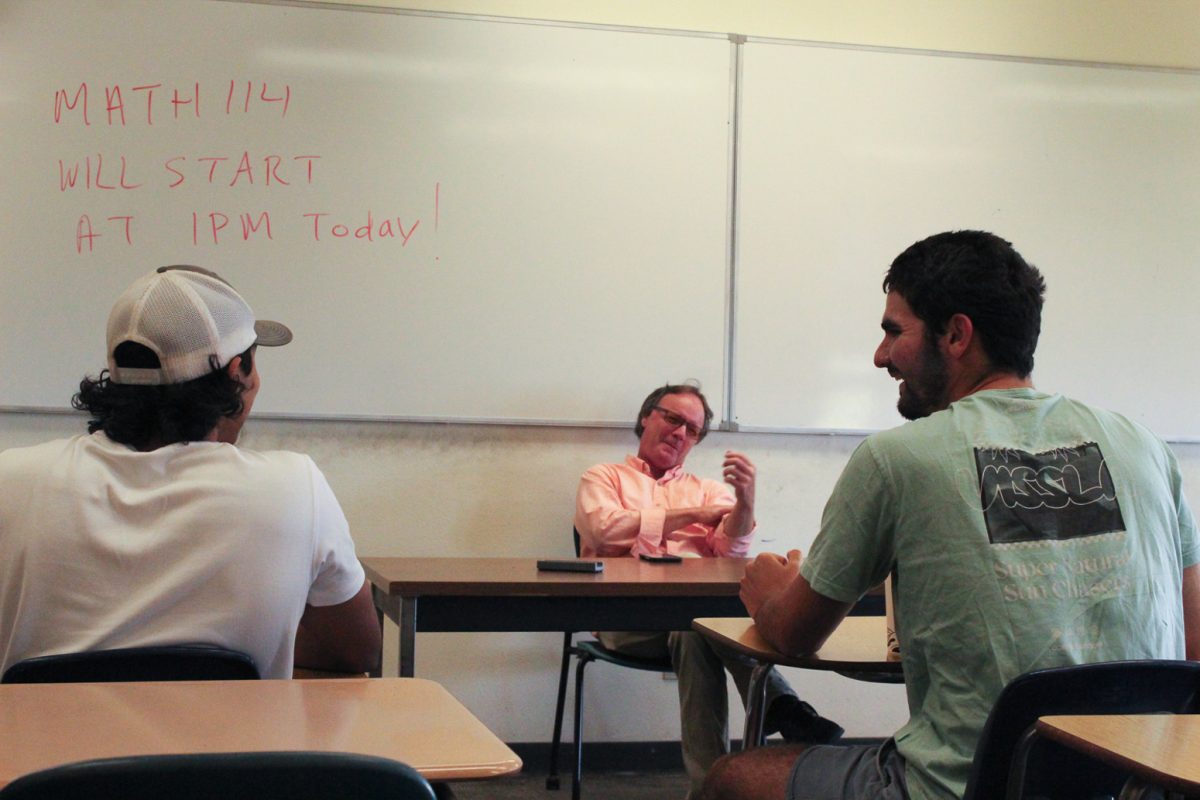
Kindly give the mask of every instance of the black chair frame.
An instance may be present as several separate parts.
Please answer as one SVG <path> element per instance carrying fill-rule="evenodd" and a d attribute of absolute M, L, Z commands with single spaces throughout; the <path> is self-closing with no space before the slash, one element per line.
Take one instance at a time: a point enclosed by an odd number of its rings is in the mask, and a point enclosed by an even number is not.
<path fill-rule="evenodd" d="M 397 761 L 373 756 L 328 752 L 250 752 L 144 756 L 93 760 L 58 766 L 17 778 L 0 791 L 0 800 L 158 800 L 167 797 L 177 800 L 209 800 L 215 797 L 252 797 L 261 800 L 302 800 L 343 797 L 397 800 L 435 800 L 435 794 L 427 781 L 412 768 Z"/>
<path fill-rule="evenodd" d="M 1096 663 L 1031 671 L 1015 678 L 1004 688 L 986 722 L 975 752 L 964 800 L 999 800 L 1033 795 L 1068 800 L 1118 795 L 1129 774 L 1100 764 L 1052 741 L 1039 740 L 1034 748 L 1026 747 L 1025 759 L 1015 757 L 1040 716 L 1074 714 L 1200 713 L 1200 662 L 1153 660 Z"/>
<path fill-rule="evenodd" d="M 549 767 L 545 788 L 555 790 L 560 788 L 558 764 L 567 687 L 571 658 L 576 658 L 574 698 L 574 716 L 573 725 L 574 757 L 572 773 L 572 800 L 579 800 L 581 794 L 582 774 L 582 760 L 583 692 L 585 668 L 590 662 L 599 661 L 637 670 L 665 673 L 673 673 L 673 667 L 669 659 L 645 659 L 627 655 L 607 648 L 597 640 L 574 642 L 575 632 L 565 632 L 562 653 Z M 578 530 L 573 529 L 575 553 L 578 558 L 580 550 L 580 536 Z"/>
<path fill-rule="evenodd" d="M 261 677 L 252 659 L 244 653 L 220 647 L 198 644 L 140 647 L 67 653 L 30 658 L 11 665 L 4 673 L 0 683 L 46 683 L 113 682 L 167 680 L 252 680 Z"/>

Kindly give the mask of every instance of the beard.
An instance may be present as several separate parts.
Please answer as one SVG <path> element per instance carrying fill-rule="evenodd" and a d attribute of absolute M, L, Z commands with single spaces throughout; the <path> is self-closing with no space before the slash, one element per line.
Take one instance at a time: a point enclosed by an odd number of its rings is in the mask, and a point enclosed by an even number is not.
<path fill-rule="evenodd" d="M 949 380 L 945 359 L 932 341 L 927 341 L 922 351 L 920 361 L 909 374 L 900 375 L 904 380 L 900 388 L 897 410 L 907 420 L 920 419 L 946 407 L 945 397 Z"/>

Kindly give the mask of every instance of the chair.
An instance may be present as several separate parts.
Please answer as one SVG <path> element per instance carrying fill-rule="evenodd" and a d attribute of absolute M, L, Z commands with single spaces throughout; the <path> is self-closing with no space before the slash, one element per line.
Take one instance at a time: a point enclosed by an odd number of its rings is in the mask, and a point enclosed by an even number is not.
<path fill-rule="evenodd" d="M 1029 749 L 1027 761 L 1015 758 L 1022 739 L 1041 716 L 1067 714 L 1200 713 L 1200 662 L 1146 660 L 1107 662 L 1032 671 L 1017 677 L 1003 689 L 988 717 L 977 746 L 963 800 L 1000 800 L 1006 797 L 1020 797 L 1027 791 L 1032 795 L 1068 799 L 1118 795 L 1127 774 L 1090 761 L 1053 742 L 1038 739 L 1037 746 Z"/>
<path fill-rule="evenodd" d="M 258 679 L 260 675 L 257 667 L 249 656 L 241 652 L 214 646 L 193 644 L 187 645 L 153 646 L 57 654 L 26 659 L 10 666 L 0 679 L 0 683 L 47 683 L 114 682 L 164 680 L 217 680 Z"/>
<path fill-rule="evenodd" d="M 586 666 L 594 660 L 632 669 L 665 673 L 673 673 L 673 666 L 669 658 L 655 659 L 645 659 L 627 655 L 609 649 L 596 640 L 573 642 L 574 632 L 565 632 L 564 638 L 554 726 L 546 788 L 555 790 L 559 789 L 558 762 L 568 676 L 571 657 L 576 656 L 574 708 L 574 764 L 572 774 L 572 800 L 579 800 L 582 780 L 582 704 L 584 671 Z M 580 535 L 576 527 L 573 532 L 575 553 L 578 558 L 580 551 Z"/>
<path fill-rule="evenodd" d="M 100 759 L 62 765 L 22 776 L 0 791 L 0 800 L 202 800 L 223 797 L 263 800 L 307 800 L 311 798 L 387 798 L 391 800 L 435 800 L 435 793 L 425 779 L 410 766 L 388 759 L 372 756 L 327 752 L 256 752 L 142 756 Z"/>

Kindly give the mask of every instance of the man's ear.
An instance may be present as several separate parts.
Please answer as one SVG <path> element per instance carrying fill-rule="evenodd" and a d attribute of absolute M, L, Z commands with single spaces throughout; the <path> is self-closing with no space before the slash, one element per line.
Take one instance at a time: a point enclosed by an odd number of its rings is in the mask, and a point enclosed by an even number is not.
<path fill-rule="evenodd" d="M 225 370 L 230 378 L 240 383 L 244 383 L 245 376 L 241 370 L 242 356 L 238 355 L 230 361 Z"/>
<path fill-rule="evenodd" d="M 961 357 L 969 348 L 973 340 L 974 329 L 972 321 L 966 314 L 956 313 L 948 321 L 942 339 L 947 354 L 956 357 Z"/>

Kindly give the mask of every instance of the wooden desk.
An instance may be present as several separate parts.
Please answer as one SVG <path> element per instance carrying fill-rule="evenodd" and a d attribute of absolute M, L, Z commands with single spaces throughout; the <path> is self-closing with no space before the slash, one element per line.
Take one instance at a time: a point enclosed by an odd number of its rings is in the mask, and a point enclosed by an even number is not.
<path fill-rule="evenodd" d="M 887 658 L 886 621 L 883 616 L 851 616 L 844 619 L 817 653 L 807 656 L 784 655 L 765 642 L 750 618 L 702 618 L 694 620 L 692 627 L 707 638 L 726 647 L 755 659 L 759 663 L 752 674 L 743 739 L 743 750 L 758 745 L 762 738 L 767 673 L 776 665 L 831 671 L 856 679 L 878 682 L 903 682 L 902 662 Z"/>
<path fill-rule="evenodd" d="M 1095 715 L 1049 716 L 1040 718 L 1035 726 L 1036 734 L 1064 745 L 1089 756 L 1134 774 L 1140 782 L 1191 796 L 1200 796 L 1200 714 L 1154 714 L 1150 715 Z M 1141 787 L 1131 782 L 1121 796 L 1134 796 Z"/>
<path fill-rule="evenodd" d="M 748 618 L 695 619 L 693 628 L 707 637 L 750 657 L 779 665 L 844 673 L 851 677 L 889 676 L 902 681 L 902 666 L 900 661 L 887 659 L 885 618 L 880 616 L 854 616 L 845 618 L 817 653 L 807 656 L 791 656 L 780 653 L 763 640 L 752 620 Z"/>
<path fill-rule="evenodd" d="M 134 755 L 285 750 L 335 751 L 380 756 L 407 763 L 431 781 L 483 779 L 511 773 L 521 769 L 521 760 L 439 684 L 424 679 L 354 679 L 336 680 L 292 680 L 0 685 L 0 786 L 33 771 L 81 760 Z"/>
<path fill-rule="evenodd" d="M 746 612 L 737 595 L 747 559 L 688 559 L 674 564 L 654 564 L 631 558 L 604 558 L 604 571 L 597 573 L 538 572 L 535 558 L 432 558 L 368 557 L 360 559 L 372 586 L 376 609 L 400 627 L 399 675 L 413 676 L 416 631 L 512 631 L 688 630 L 694 617 L 745 616 Z"/>

